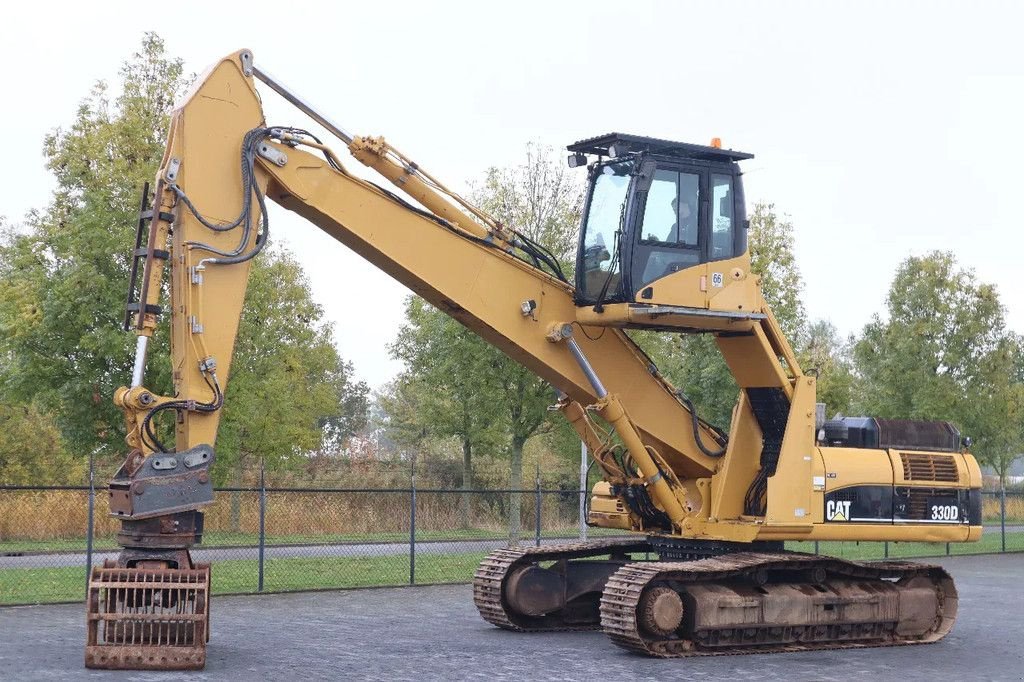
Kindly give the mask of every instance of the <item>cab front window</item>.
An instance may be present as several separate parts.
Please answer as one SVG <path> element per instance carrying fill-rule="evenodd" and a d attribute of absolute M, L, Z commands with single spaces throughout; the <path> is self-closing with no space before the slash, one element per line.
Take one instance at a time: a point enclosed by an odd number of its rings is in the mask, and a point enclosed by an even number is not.
<path fill-rule="evenodd" d="M 617 292 L 621 281 L 621 254 L 617 252 L 621 247 L 620 242 L 627 196 L 633 163 L 605 164 L 598 169 L 589 200 L 579 267 L 579 280 L 581 292 L 585 299 L 595 300 L 603 293 L 607 294 Z"/>

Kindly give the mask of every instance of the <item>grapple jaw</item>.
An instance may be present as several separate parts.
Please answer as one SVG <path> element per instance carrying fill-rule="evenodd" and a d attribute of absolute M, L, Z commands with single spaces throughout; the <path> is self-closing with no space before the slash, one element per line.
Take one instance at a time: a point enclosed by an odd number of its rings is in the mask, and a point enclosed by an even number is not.
<path fill-rule="evenodd" d="M 87 638 L 84 664 L 89 668 L 139 670 L 199 670 L 205 666 L 206 644 L 209 638 L 210 565 L 194 563 L 188 549 L 202 540 L 204 514 L 196 509 L 214 500 L 208 470 L 215 457 L 212 448 L 204 444 L 182 452 L 153 454 L 147 457 L 131 452 L 109 487 L 111 514 L 122 521 L 117 540 L 123 548 L 117 560 L 92 570 L 87 594 Z"/>
<path fill-rule="evenodd" d="M 85 653 L 85 667 L 102 669 L 199 670 L 205 666 L 206 646 L 209 636 L 210 564 L 195 564 L 191 568 L 101 567 L 93 568 L 87 598 L 87 643 Z"/>

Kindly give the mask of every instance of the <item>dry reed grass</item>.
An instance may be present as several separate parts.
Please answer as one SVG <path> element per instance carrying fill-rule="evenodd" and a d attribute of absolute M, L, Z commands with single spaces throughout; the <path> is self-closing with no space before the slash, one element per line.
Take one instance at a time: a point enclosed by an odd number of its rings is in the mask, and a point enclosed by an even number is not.
<path fill-rule="evenodd" d="M 274 492 L 266 494 L 266 533 L 273 536 L 361 535 L 407 533 L 410 526 L 410 494 L 406 491 L 338 493 Z M 86 533 L 88 495 L 86 491 L 58 490 L 54 491 L 0 491 L 0 541 L 27 540 L 73 541 L 83 539 Z M 443 532 L 468 528 L 499 533 L 507 529 L 508 495 L 503 493 L 470 493 L 468 523 L 461 505 L 459 493 L 417 492 L 416 530 Z M 259 529 L 259 495 L 254 492 L 217 492 L 214 503 L 206 508 L 205 532 L 256 534 Z M 577 522 L 577 494 L 543 494 L 541 508 L 542 530 L 574 529 Z M 114 537 L 119 527 L 118 520 L 109 516 L 106 491 L 97 491 L 95 510 L 95 537 Z M 535 527 L 535 495 L 526 492 L 522 495 L 521 525 L 526 534 Z"/>

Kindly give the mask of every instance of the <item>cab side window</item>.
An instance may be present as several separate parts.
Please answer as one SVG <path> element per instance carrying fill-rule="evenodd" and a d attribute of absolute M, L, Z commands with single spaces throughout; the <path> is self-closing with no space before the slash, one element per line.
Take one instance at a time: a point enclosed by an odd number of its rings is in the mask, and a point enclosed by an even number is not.
<path fill-rule="evenodd" d="M 711 260 L 730 258 L 734 256 L 735 231 L 734 202 L 732 179 L 731 175 L 711 174 L 711 196 L 712 211 L 710 249 L 709 256 Z"/>
<path fill-rule="evenodd" d="M 642 221 L 639 226 L 639 239 L 634 252 L 633 285 L 641 287 L 666 275 L 700 263 L 699 217 L 701 174 L 663 169 L 658 169 L 644 198 Z"/>
<path fill-rule="evenodd" d="M 675 242 L 677 221 L 676 208 L 678 201 L 678 172 L 658 169 L 647 194 L 642 225 L 641 240 L 666 243 Z"/>
<path fill-rule="evenodd" d="M 656 173 L 646 197 L 641 230 L 641 240 L 647 242 L 655 242 L 677 246 L 698 247 L 698 215 L 700 175 L 659 169 Z"/>

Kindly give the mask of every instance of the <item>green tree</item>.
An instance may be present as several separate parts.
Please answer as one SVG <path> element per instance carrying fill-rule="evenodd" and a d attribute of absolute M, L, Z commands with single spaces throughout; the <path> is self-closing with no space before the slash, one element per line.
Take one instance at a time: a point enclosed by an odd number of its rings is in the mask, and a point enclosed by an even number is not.
<path fill-rule="evenodd" d="M 7 233 L 0 242 L 0 357 L 10 358 L 0 368 L 0 389 L 14 400 L 31 401 L 54 418 L 71 452 L 80 457 L 96 450 L 114 464 L 124 453 L 123 419 L 110 397 L 131 376 L 133 337 L 120 329 L 141 184 L 154 176 L 162 156 L 171 105 L 186 85 L 180 60 L 167 57 L 161 38 L 146 33 L 141 50 L 121 69 L 121 93 L 112 99 L 101 81 L 82 103 L 71 126 L 48 135 L 43 152 L 58 184 L 48 208 L 30 215 L 23 231 Z M 296 262 L 284 253 L 275 253 L 255 260 L 238 340 L 217 456 L 228 466 L 213 471 L 222 481 L 231 465 L 265 454 L 269 462 L 283 464 L 300 451 L 321 446 L 324 437 L 339 439 L 356 427 L 365 411 L 365 387 L 351 380 L 351 368 L 339 359 Z M 154 337 L 147 372 L 147 386 L 163 394 L 171 389 L 166 318 Z"/>
<path fill-rule="evenodd" d="M 420 409 L 404 411 L 431 417 L 418 428 L 438 434 L 458 437 L 463 445 L 465 487 L 472 481 L 472 453 L 483 443 L 491 444 L 500 435 L 510 463 L 509 486 L 514 489 L 522 488 L 522 462 L 525 443 L 547 423 L 547 406 L 554 399 L 550 388 L 540 379 L 443 313 L 414 299 L 406 309 L 406 322 L 391 352 L 406 362 L 403 398 L 419 395 Z M 553 150 L 528 144 L 524 163 L 507 169 L 490 168 L 472 193 L 473 202 L 504 224 L 514 228 L 548 248 L 567 270 L 574 252 L 583 190 L 556 159 Z M 510 541 L 517 542 L 520 532 L 521 496 L 509 495 Z M 413 390 L 411 386 L 429 386 L 431 390 Z"/>
<path fill-rule="evenodd" d="M 751 260 L 751 271 L 760 276 L 762 293 L 791 344 L 796 348 L 800 345 L 801 336 L 806 323 L 806 315 L 801 298 L 803 283 L 794 251 L 795 243 L 794 228 L 788 217 L 781 217 L 776 213 L 774 204 L 760 202 L 755 205 L 750 220 L 748 243 Z"/>
<path fill-rule="evenodd" d="M 462 487 L 466 490 L 473 489 L 473 454 L 481 448 L 492 448 L 501 438 L 500 420 L 493 394 L 496 389 L 491 368 L 499 359 L 499 354 L 482 339 L 415 295 L 406 300 L 405 321 L 389 349 L 392 356 L 405 362 L 405 371 L 400 375 L 386 404 L 394 418 L 392 422 L 405 436 L 405 441 L 419 443 L 424 434 L 458 438 L 462 453 Z M 463 493 L 460 497 L 461 521 L 463 527 L 470 527 L 469 495 Z"/>
<path fill-rule="evenodd" d="M 1003 310 L 995 286 L 979 281 L 972 270 L 959 267 L 952 252 L 934 252 L 922 257 L 907 258 L 897 271 L 887 297 L 888 320 L 876 315 L 864 330 L 854 349 L 855 366 L 863 381 L 856 404 L 869 414 L 886 418 L 941 419 L 953 421 L 974 440 L 973 451 L 981 461 L 996 465 L 1021 451 L 1020 421 L 1021 371 L 1021 339 L 1006 330 Z"/>
<path fill-rule="evenodd" d="M 71 126 L 46 136 L 43 153 L 57 185 L 47 209 L 29 214 L 25 231 L 6 234 L 0 247 L 0 341 L 14 361 L 4 368 L 0 381 L 7 394 L 33 400 L 40 408 L 54 415 L 71 451 L 81 456 L 95 449 L 110 456 L 123 450 L 122 418 L 109 399 L 131 373 L 131 338 L 120 330 L 133 228 L 137 218 L 139 189 L 144 181 L 152 178 L 163 153 L 163 136 L 172 102 L 185 86 L 180 60 L 166 57 L 161 39 L 147 33 L 140 50 L 121 70 L 121 94 L 111 101 L 105 83 L 99 81 L 81 105 Z M 150 372 L 155 389 L 169 388 L 169 368 L 164 364 Z M 166 334 L 161 334 L 152 353 L 166 354 Z"/>
<path fill-rule="evenodd" d="M 475 203 L 504 224 L 512 226 L 551 251 L 562 264 L 568 278 L 572 277 L 571 265 L 575 252 L 583 201 L 583 189 L 575 175 L 568 172 L 565 165 L 551 148 L 529 144 L 523 164 L 506 169 L 490 168 L 485 175 L 485 182 L 472 194 Z M 500 386 L 499 398 L 509 439 L 508 448 L 510 463 L 510 489 L 522 489 L 522 460 L 525 443 L 548 423 L 547 407 L 555 398 L 549 385 L 519 364 L 503 355 L 497 354 L 493 363 L 493 377 Z M 510 497 L 510 542 L 517 542 L 520 534 L 521 496 L 513 493 Z"/>
<path fill-rule="evenodd" d="M 229 385 L 226 392 L 223 420 L 218 437 L 219 466 L 214 475 L 225 481 L 228 470 L 234 471 L 237 483 L 244 469 L 262 460 L 270 470 L 300 467 L 309 452 L 339 446 L 366 423 L 368 389 L 365 383 L 354 381 L 352 364 L 341 361 L 335 346 L 331 327 L 324 323 L 322 307 L 313 301 L 309 285 L 297 261 L 286 251 L 272 250 L 262 253 L 252 270 L 240 324 Z"/>
<path fill-rule="evenodd" d="M 82 484 L 86 479 L 87 475 L 85 462 L 81 459 L 76 460 L 69 455 L 59 431 L 50 415 L 37 409 L 31 404 L 17 403 L 0 400 L 0 483 L 9 485 Z"/>
<path fill-rule="evenodd" d="M 838 413 L 849 414 L 855 383 L 850 342 L 841 338 L 835 326 L 830 322 L 823 320 L 817 320 L 806 327 L 801 348 L 798 352 L 798 358 L 805 373 L 814 370 L 817 374 L 817 402 L 825 404 L 828 416 Z"/>

